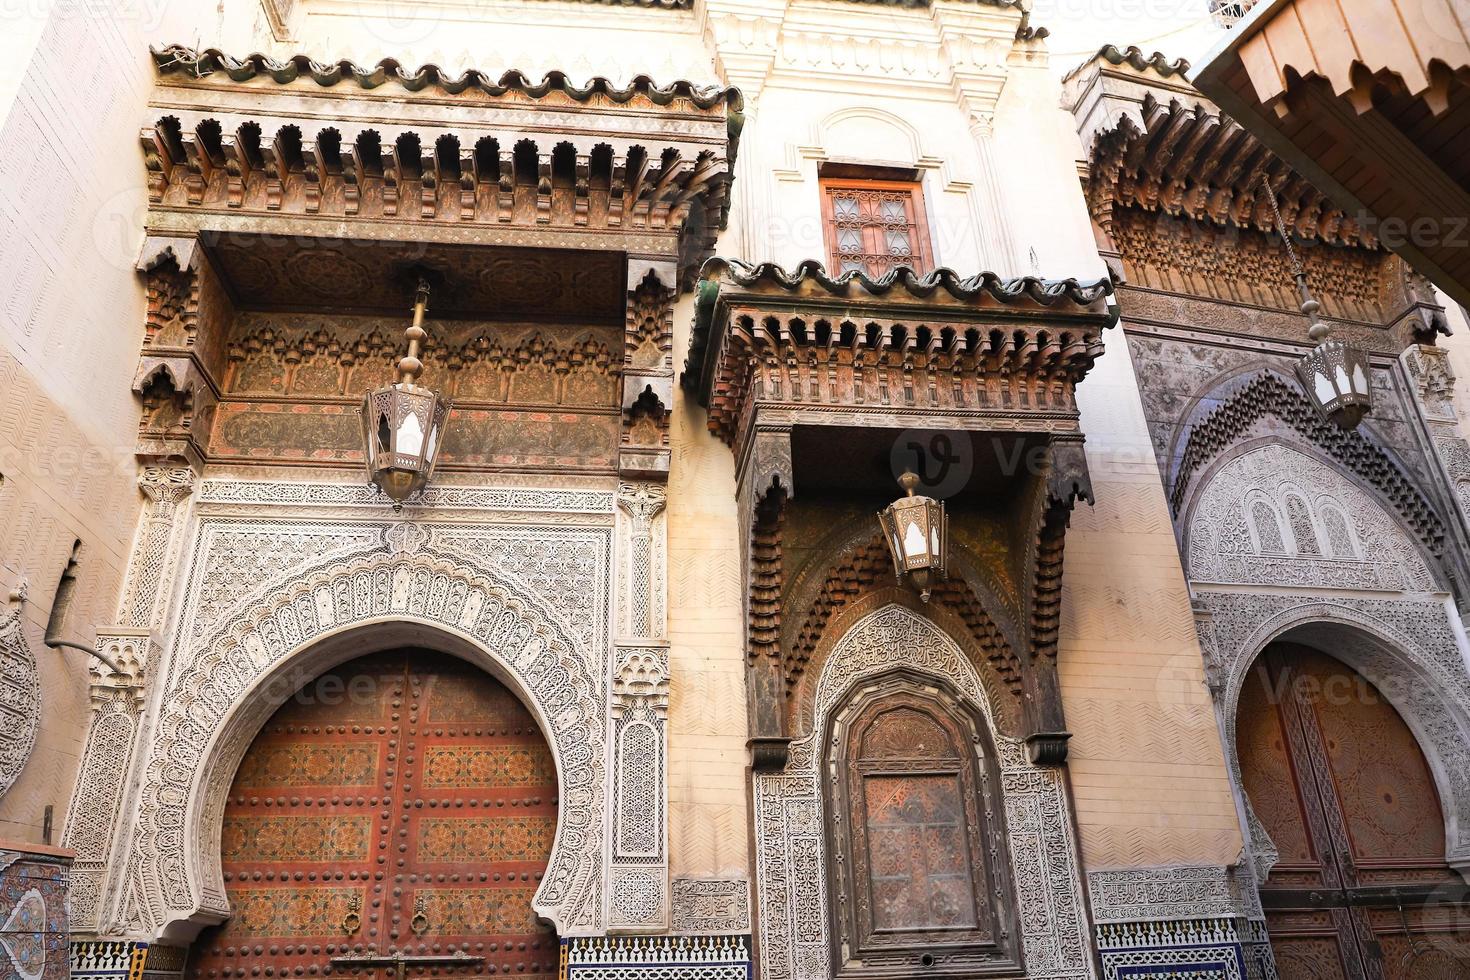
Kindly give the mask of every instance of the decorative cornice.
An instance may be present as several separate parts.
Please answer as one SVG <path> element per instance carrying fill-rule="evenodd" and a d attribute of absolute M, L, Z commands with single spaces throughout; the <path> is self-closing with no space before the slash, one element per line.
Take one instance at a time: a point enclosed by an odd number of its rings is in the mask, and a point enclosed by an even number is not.
<path fill-rule="evenodd" d="M 1084 184 L 1090 209 L 1109 234 L 1113 207 L 1127 207 L 1211 224 L 1274 233 L 1271 211 L 1261 191 L 1262 178 L 1268 179 L 1280 200 L 1282 214 L 1293 234 L 1303 239 L 1374 249 L 1378 245 L 1371 234 L 1192 86 L 1185 74 L 1190 64 L 1182 59 L 1171 62 L 1157 52 L 1146 58 L 1136 46 L 1122 51 L 1110 44 L 1064 78 L 1065 100 L 1075 117 L 1089 165 Z"/>
<path fill-rule="evenodd" d="M 196 79 L 219 72 L 235 82 L 247 82 L 263 76 L 283 85 L 305 78 L 327 88 L 348 80 L 369 91 L 393 81 L 412 93 L 435 87 L 452 96 L 473 89 L 493 98 L 515 92 L 537 100 L 556 91 L 584 104 L 600 96 L 622 105 L 641 95 L 664 107 L 680 98 L 687 99 L 703 110 L 724 102 L 734 115 L 744 110 L 741 92 L 734 87 L 704 86 L 683 79 L 662 86 L 641 74 L 622 87 L 603 77 L 594 77 L 584 85 L 575 85 L 565 73 L 551 70 L 537 83 L 517 69 L 506 70 L 498 79 L 474 68 L 452 76 L 435 64 L 427 64 L 410 71 L 395 59 L 387 58 L 368 68 L 348 59 L 323 63 L 301 53 L 281 61 L 259 52 L 238 59 L 214 48 L 200 50 L 181 45 L 149 48 L 160 75 L 187 74 Z M 688 0 L 635 0 L 641 4 L 680 6 Z"/>
<path fill-rule="evenodd" d="M 876 280 L 854 271 L 833 279 L 817 261 L 805 261 L 790 272 L 769 262 L 755 265 L 715 258 L 705 265 L 698 290 L 693 338 L 682 381 L 710 411 L 710 427 L 731 442 L 748 397 L 875 410 L 887 404 L 890 385 L 911 393 L 894 402 L 918 411 L 966 411 L 1015 403 L 1019 415 L 1032 410 L 1072 413 L 1071 391 L 1102 351 L 1101 332 L 1116 321 L 1111 281 L 1002 279 L 988 272 L 964 279 L 946 268 L 922 276 L 902 267 Z M 997 385 L 1016 390 L 1003 396 Z"/>
<path fill-rule="evenodd" d="M 679 279 L 687 287 L 728 219 L 732 171 L 744 118 L 740 90 L 679 80 L 662 86 L 643 74 L 622 85 L 601 77 L 577 85 L 563 72 L 550 72 L 537 81 L 514 69 L 496 78 L 474 69 L 453 75 L 432 64 L 409 70 L 390 58 L 366 67 L 351 61 L 318 62 L 302 55 L 279 61 L 258 53 L 239 60 L 213 48 L 201 50 L 176 45 L 152 50 L 160 81 L 150 117 L 140 132 L 151 205 L 172 228 L 218 227 L 246 214 L 267 216 L 282 235 L 289 221 L 355 219 L 361 237 L 401 240 L 405 222 L 451 239 L 473 226 L 494 233 L 495 243 L 585 247 L 589 235 L 603 248 L 683 256 Z"/>

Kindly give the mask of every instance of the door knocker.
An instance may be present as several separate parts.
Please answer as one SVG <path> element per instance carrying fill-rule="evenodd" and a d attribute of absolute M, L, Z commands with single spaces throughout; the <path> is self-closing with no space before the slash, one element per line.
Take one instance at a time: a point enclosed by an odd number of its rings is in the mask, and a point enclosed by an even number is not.
<path fill-rule="evenodd" d="M 422 935 L 429 929 L 429 921 L 427 915 L 427 895 L 420 894 L 415 897 L 414 913 L 410 925 L 412 932 L 416 935 Z"/>
<path fill-rule="evenodd" d="M 341 924 L 342 929 L 344 933 L 350 935 L 358 931 L 361 924 L 361 916 L 362 898 L 360 893 L 354 892 L 348 896 L 347 909 Z"/>

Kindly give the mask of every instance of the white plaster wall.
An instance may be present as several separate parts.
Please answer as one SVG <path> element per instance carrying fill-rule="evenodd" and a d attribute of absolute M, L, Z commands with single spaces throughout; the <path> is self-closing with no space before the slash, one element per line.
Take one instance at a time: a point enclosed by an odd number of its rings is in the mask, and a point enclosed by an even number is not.
<path fill-rule="evenodd" d="M 146 40 L 159 30 L 182 32 L 202 4 L 183 0 L 125 0 L 104 4 L 57 1 L 7 6 L 0 50 L 0 263 L 7 285 L 0 299 L 0 376 L 6 388 L 0 403 L 0 591 L 6 593 L 25 582 L 30 592 L 22 616 L 41 671 L 41 717 L 36 749 L 17 782 L 0 802 L 0 838 L 39 843 L 45 806 L 54 806 L 57 840 L 73 783 L 87 718 L 87 666 L 79 652 L 46 650 L 41 643 L 56 585 L 76 540 L 82 541 L 77 597 L 68 622 L 70 638 L 90 644 L 94 624 L 110 622 L 139 507 L 132 451 L 139 411 L 130 387 L 143 327 L 144 296 L 132 267 L 139 246 L 146 194 L 136 148 L 137 128 L 152 80 Z"/>
<path fill-rule="evenodd" d="M 201 24 L 204 42 L 236 55 L 261 50 L 280 58 L 302 53 L 329 63 L 346 58 L 368 66 L 391 56 L 409 70 L 433 63 L 454 74 L 473 67 L 496 77 L 508 69 L 519 69 L 534 80 L 551 70 L 563 71 L 577 84 L 599 75 L 621 83 L 643 73 L 662 83 L 679 79 L 714 83 L 714 71 L 691 11 L 595 4 L 561 0 L 297 0 L 290 38 L 279 40 L 273 36 L 261 0 L 226 0 L 224 13 Z M 193 33 L 174 41 L 193 44 Z"/>

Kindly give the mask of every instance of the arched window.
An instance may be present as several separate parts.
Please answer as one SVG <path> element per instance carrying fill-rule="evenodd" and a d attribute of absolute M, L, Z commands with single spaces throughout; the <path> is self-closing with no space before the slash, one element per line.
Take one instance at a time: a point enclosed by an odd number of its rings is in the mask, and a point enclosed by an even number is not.
<path fill-rule="evenodd" d="M 1330 557 L 1342 559 L 1351 559 L 1360 557 L 1360 549 L 1351 523 L 1341 505 L 1331 498 L 1319 501 L 1318 512 L 1325 535 Z"/>
<path fill-rule="evenodd" d="M 1319 557 L 1322 552 L 1310 510 L 1304 498 L 1297 493 L 1288 493 L 1285 499 L 1287 519 L 1295 542 L 1295 553 L 1300 556 L 1309 557 Z"/>
<path fill-rule="evenodd" d="M 986 743 L 971 715 L 929 690 L 898 680 L 860 694 L 837 718 L 829 758 L 832 853 L 837 974 L 843 976 L 979 975 L 1014 971 L 1019 967 L 1018 940 L 1009 883 L 998 778 L 977 747 Z"/>
<path fill-rule="evenodd" d="M 1257 554 L 1278 555 L 1287 553 L 1279 514 L 1273 504 L 1262 496 L 1249 503 L 1248 508 L 1253 542 Z"/>

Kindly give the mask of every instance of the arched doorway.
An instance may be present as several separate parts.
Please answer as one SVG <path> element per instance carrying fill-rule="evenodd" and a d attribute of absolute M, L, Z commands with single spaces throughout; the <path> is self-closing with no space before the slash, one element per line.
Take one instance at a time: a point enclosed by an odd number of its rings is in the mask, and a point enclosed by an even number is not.
<path fill-rule="evenodd" d="M 999 778 L 984 721 L 920 675 L 896 673 L 855 691 L 833 718 L 826 756 L 829 826 L 828 845 L 836 977 L 965 977 L 1018 970 L 1021 964 Z"/>
<path fill-rule="evenodd" d="M 281 707 L 257 735 L 236 773 L 225 807 L 220 844 L 224 881 L 233 914 L 224 924 L 204 931 L 193 946 L 187 976 L 201 980 L 250 977 L 423 976 L 451 971 L 473 975 L 554 976 L 558 962 L 558 938 L 532 912 L 531 899 L 544 874 L 556 831 L 558 782 L 551 751 L 529 711 L 507 688 L 478 668 L 445 654 L 411 649 L 363 656 L 324 674 Z"/>
<path fill-rule="evenodd" d="M 1243 787 L 1280 856 L 1260 890 L 1273 950 L 1281 980 L 1433 979 L 1470 976 L 1470 939 L 1463 881 L 1445 862 L 1444 815 L 1432 774 L 1410 729 L 1378 688 L 1342 662 L 1314 647 L 1279 641 L 1269 645 L 1254 664 L 1242 689 L 1236 732 Z"/>

